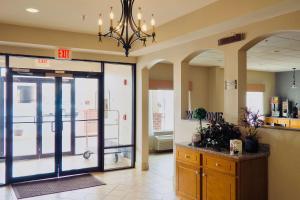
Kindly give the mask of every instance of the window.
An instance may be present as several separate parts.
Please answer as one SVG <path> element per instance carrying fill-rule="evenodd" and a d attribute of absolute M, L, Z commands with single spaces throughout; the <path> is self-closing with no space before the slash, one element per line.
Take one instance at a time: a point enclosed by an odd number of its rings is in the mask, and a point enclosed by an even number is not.
<path fill-rule="evenodd" d="M 5 56 L 0 56 L 0 185 L 5 184 L 5 178 L 6 180 L 5 173 L 5 160 L 6 154 L 5 150 L 6 146 L 5 142 L 6 138 L 6 128 L 5 124 L 6 112 L 6 75 L 5 60 Z"/>
<path fill-rule="evenodd" d="M 246 102 L 247 108 L 254 112 L 260 112 L 258 113 L 262 115 L 264 114 L 263 99 L 263 92 L 247 92 L 246 97 Z"/>
<path fill-rule="evenodd" d="M 104 148 L 104 169 L 107 170 L 119 168 L 125 168 L 132 167 L 134 163 L 134 127 L 133 123 L 134 121 L 133 102 L 134 86 L 133 65 L 105 63 L 104 90 L 104 120 L 105 135 Z"/>
<path fill-rule="evenodd" d="M 174 129 L 174 103 L 173 90 L 150 90 L 149 96 L 150 126 L 150 133 L 154 132 L 173 131 Z"/>

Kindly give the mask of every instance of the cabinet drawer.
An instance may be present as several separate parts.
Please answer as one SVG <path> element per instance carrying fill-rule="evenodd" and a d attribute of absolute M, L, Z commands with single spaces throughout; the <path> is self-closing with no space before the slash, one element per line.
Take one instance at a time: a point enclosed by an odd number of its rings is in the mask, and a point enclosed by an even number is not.
<path fill-rule="evenodd" d="M 300 128 L 300 119 L 291 119 L 290 122 L 290 128 Z"/>
<path fill-rule="evenodd" d="M 277 124 L 279 124 L 285 127 L 289 128 L 290 126 L 290 119 L 279 118 L 277 121 Z"/>
<path fill-rule="evenodd" d="M 265 124 L 269 125 L 276 124 L 278 123 L 278 119 L 277 118 L 267 117 L 265 119 Z"/>
<path fill-rule="evenodd" d="M 180 147 L 177 146 L 176 151 L 176 160 L 179 161 L 189 164 L 192 164 L 196 166 L 200 166 L 200 153 L 194 150 L 186 148 Z"/>
<path fill-rule="evenodd" d="M 228 160 L 213 156 L 208 155 L 204 155 L 204 167 L 205 167 L 217 170 L 223 172 L 229 173 L 235 175 L 236 173 L 236 166 L 234 161 L 232 161 Z"/>

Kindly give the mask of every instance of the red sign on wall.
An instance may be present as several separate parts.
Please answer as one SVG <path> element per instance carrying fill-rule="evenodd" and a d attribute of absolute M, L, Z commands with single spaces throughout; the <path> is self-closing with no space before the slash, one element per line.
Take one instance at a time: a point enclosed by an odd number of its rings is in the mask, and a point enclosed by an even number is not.
<path fill-rule="evenodd" d="M 35 65 L 39 67 L 49 67 L 50 65 L 50 60 L 46 59 L 41 59 L 43 58 L 39 59 L 36 59 L 35 61 Z"/>
<path fill-rule="evenodd" d="M 72 54 L 71 50 L 63 48 L 58 48 L 60 49 L 57 49 L 56 57 L 57 59 L 66 60 L 70 60 L 71 58 L 71 52 Z"/>

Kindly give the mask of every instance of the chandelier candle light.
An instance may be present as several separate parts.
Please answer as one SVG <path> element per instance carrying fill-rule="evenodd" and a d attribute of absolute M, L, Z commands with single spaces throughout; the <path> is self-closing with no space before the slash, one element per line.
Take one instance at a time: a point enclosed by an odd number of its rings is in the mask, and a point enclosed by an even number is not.
<path fill-rule="evenodd" d="M 137 15 L 137 24 L 134 19 L 132 11 L 133 9 L 134 0 L 121 0 L 122 10 L 121 16 L 119 21 L 118 21 L 116 26 L 114 26 L 114 19 L 115 17 L 113 12 L 113 8 L 112 6 L 109 14 L 110 22 L 110 26 L 108 31 L 104 33 L 102 31 L 103 27 L 103 23 L 102 14 L 99 15 L 98 23 L 99 29 L 98 35 L 99 37 L 99 41 L 102 41 L 102 37 L 106 37 L 115 39 L 118 43 L 118 47 L 121 43 L 125 51 L 125 55 L 128 57 L 130 49 L 131 49 L 134 42 L 138 41 L 142 42 L 145 47 L 146 45 L 147 38 L 151 38 L 154 43 L 156 34 L 155 33 L 155 21 L 153 13 L 150 21 L 152 28 L 152 33 L 147 33 L 148 31 L 147 25 L 145 21 L 142 21 L 142 14 L 140 6 Z"/>

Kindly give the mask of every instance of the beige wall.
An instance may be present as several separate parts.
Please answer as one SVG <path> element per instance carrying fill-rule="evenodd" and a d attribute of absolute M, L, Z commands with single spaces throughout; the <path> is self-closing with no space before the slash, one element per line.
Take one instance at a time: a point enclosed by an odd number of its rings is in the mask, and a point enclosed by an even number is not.
<path fill-rule="evenodd" d="M 196 67 L 196 66 L 192 68 L 203 69 L 198 71 L 194 70 L 190 70 L 190 74 L 192 74 L 191 79 L 193 81 L 193 85 L 196 84 L 197 86 L 202 85 L 201 89 L 196 89 L 196 91 L 193 91 L 195 95 L 192 95 L 192 99 L 193 109 L 198 107 L 202 107 L 206 108 L 210 112 L 224 112 L 224 69 L 217 67 Z M 271 72 L 267 72 L 247 70 L 247 84 L 261 84 L 265 85 L 264 100 L 264 113 L 269 115 L 270 109 L 270 97 L 275 96 L 275 73 Z M 208 96 L 204 96 L 205 93 Z"/>
<path fill-rule="evenodd" d="M 173 64 L 161 63 L 157 63 L 159 64 L 156 64 L 152 67 L 151 68 L 149 72 L 149 79 L 152 80 L 173 80 Z"/>
<path fill-rule="evenodd" d="M 270 114 L 270 98 L 275 95 L 275 73 L 271 72 L 252 71 L 247 71 L 247 81 L 248 83 L 263 84 L 265 85 L 264 100 L 264 114 Z"/>
<path fill-rule="evenodd" d="M 191 100 L 191 109 L 193 110 L 197 108 L 202 107 L 211 112 L 223 112 L 224 96 L 223 83 L 224 77 L 221 69 L 217 67 L 193 66 L 183 62 L 182 68 L 184 68 L 181 74 L 183 78 L 181 85 L 182 84 L 184 88 L 182 91 L 182 98 L 181 96 L 182 102 L 181 106 L 182 114 L 182 118 L 185 119 L 187 114 L 184 112 L 188 110 L 188 85 L 190 81 L 192 83 Z"/>
<path fill-rule="evenodd" d="M 195 66 L 189 66 L 188 76 L 188 80 L 191 81 L 192 85 L 191 98 L 191 106 L 192 110 L 201 107 L 205 108 L 207 111 L 209 108 L 209 68 L 205 67 Z"/>
<path fill-rule="evenodd" d="M 299 199 L 300 195 L 300 158 L 299 154 L 300 150 L 300 135 L 299 131 L 278 130 L 272 129 L 261 129 L 259 134 L 260 138 L 260 142 L 270 144 L 270 148 L 269 167 L 269 200 L 290 200 Z"/>

